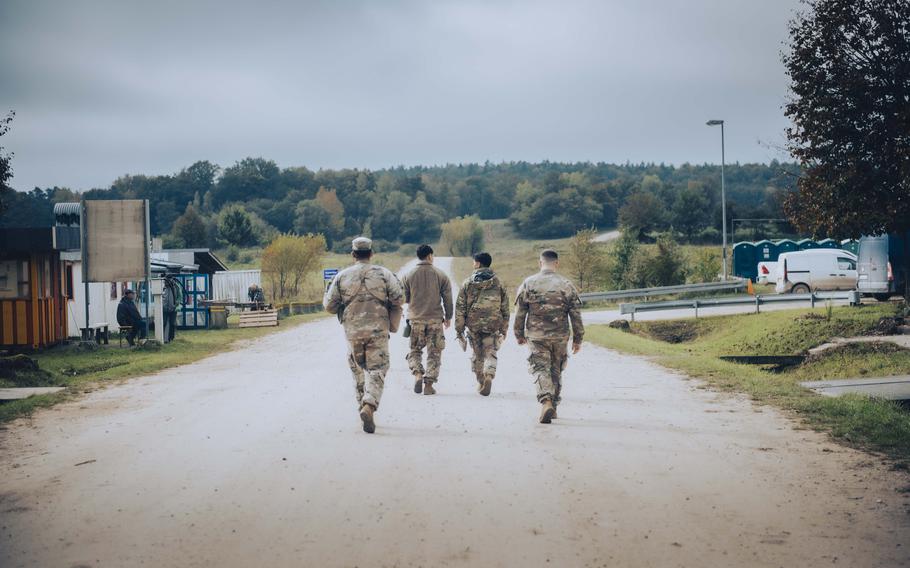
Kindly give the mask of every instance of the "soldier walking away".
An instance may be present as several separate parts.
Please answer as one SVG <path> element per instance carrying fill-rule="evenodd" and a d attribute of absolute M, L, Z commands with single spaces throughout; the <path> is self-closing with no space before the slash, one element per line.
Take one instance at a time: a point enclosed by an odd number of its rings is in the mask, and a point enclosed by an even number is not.
<path fill-rule="evenodd" d="M 450 327 L 453 312 L 451 282 L 445 273 L 433 266 L 433 249 L 427 244 L 422 244 L 417 249 L 418 262 L 415 268 L 404 275 L 402 280 L 404 291 L 405 301 L 408 305 L 408 321 L 410 325 L 410 351 L 406 358 L 415 381 L 414 392 L 418 394 L 432 395 L 436 393 L 434 385 L 438 378 L 442 351 L 445 346 L 444 330 Z M 424 347 L 428 353 L 425 370 L 422 361 Z"/>
<path fill-rule="evenodd" d="M 548 249 L 541 252 L 539 261 L 540 272 L 527 278 L 518 289 L 516 301 L 517 308 L 513 331 L 519 345 L 530 344 L 529 367 L 537 386 L 537 397 L 542 406 L 540 417 L 540 423 L 548 424 L 557 417 L 557 407 L 561 399 L 562 375 L 568 360 L 567 347 L 571 323 L 572 353 L 580 352 L 584 331 L 580 310 L 581 303 L 576 288 L 569 280 L 556 272 L 559 264 L 557 252 Z"/>
<path fill-rule="evenodd" d="M 489 396 L 497 365 L 497 352 L 507 333 L 509 322 L 509 301 L 507 292 L 491 268 L 492 258 L 489 253 L 482 252 L 474 255 L 474 272 L 461 286 L 456 302 L 455 313 L 455 330 L 458 341 L 465 347 L 465 332 L 472 350 L 472 369 L 478 384 L 478 392 L 484 396 Z"/>
<path fill-rule="evenodd" d="M 348 361 L 355 382 L 356 396 L 364 431 L 371 434 L 375 431 L 374 414 L 378 409 L 384 386 L 384 380 L 389 368 L 389 334 L 396 332 L 400 322 L 403 293 L 399 279 L 388 269 L 370 263 L 372 256 L 372 240 L 359 236 L 352 241 L 352 255 L 356 264 L 339 272 L 332 281 L 324 297 L 323 304 L 327 312 L 337 314 L 343 326 L 349 350 Z"/>

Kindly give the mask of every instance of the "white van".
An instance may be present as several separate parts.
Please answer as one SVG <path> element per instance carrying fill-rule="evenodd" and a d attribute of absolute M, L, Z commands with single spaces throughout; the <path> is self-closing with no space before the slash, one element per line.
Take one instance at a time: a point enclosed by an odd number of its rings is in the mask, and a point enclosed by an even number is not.
<path fill-rule="evenodd" d="M 761 284 L 766 285 L 776 283 L 776 278 L 778 262 L 776 261 L 762 261 L 757 264 L 756 273 L 757 275 L 756 280 L 756 284 Z"/>
<path fill-rule="evenodd" d="M 802 251 L 783 253 L 778 257 L 776 288 L 776 293 L 807 293 L 811 291 L 844 290 L 855 290 L 857 282 L 857 256 L 848 251 L 837 249 L 811 249 Z"/>

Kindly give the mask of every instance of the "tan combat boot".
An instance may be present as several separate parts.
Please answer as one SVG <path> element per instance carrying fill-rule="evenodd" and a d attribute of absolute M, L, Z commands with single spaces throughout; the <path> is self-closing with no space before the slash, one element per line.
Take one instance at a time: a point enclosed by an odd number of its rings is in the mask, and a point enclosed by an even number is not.
<path fill-rule="evenodd" d="M 433 381 L 425 381 L 423 388 L 423 394 L 426 395 L 435 395 L 436 391 L 433 385 Z"/>
<path fill-rule="evenodd" d="M 483 396 L 489 396 L 492 386 L 492 377 L 488 376 L 485 376 L 482 383 L 478 386 L 478 392 Z"/>
<path fill-rule="evenodd" d="M 557 407 L 558 406 L 554 405 L 552 414 L 551 419 L 554 420 L 558 418 L 557 413 Z"/>
<path fill-rule="evenodd" d="M 421 394 L 423 390 L 423 384 L 424 380 L 422 375 L 416 373 L 413 375 L 415 380 L 414 387 L 414 392 L 417 394 Z"/>
<path fill-rule="evenodd" d="M 545 424 L 550 424 L 555 413 L 555 409 L 550 399 L 547 399 L 542 402 L 542 406 L 540 418 L 540 423 Z"/>
<path fill-rule="evenodd" d="M 360 417 L 363 423 L 363 431 L 371 434 L 375 432 L 375 423 L 373 417 L 376 408 L 369 404 L 364 404 L 360 410 Z"/>

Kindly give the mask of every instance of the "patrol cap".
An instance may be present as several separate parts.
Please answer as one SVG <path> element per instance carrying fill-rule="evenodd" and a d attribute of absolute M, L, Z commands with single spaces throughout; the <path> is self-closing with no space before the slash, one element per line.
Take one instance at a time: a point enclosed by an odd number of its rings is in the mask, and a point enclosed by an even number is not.
<path fill-rule="evenodd" d="M 372 251 L 372 240 L 368 238 L 364 237 L 358 237 L 352 240 L 352 251 Z"/>

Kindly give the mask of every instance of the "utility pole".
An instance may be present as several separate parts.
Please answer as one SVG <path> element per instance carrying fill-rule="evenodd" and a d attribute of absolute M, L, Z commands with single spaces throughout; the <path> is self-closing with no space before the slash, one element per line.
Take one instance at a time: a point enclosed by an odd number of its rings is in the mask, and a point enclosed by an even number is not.
<path fill-rule="evenodd" d="M 721 167 L 721 187 L 722 209 L 722 252 L 723 274 L 723 279 L 725 282 L 728 278 L 727 241 L 726 206 L 725 199 L 725 151 L 724 128 L 724 120 L 710 120 L 706 123 L 709 127 L 719 125 L 721 128 L 721 152 L 722 156 Z"/>

